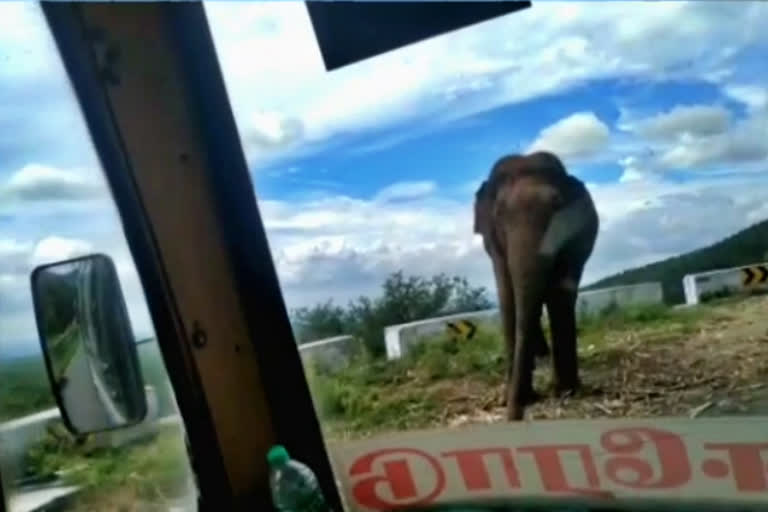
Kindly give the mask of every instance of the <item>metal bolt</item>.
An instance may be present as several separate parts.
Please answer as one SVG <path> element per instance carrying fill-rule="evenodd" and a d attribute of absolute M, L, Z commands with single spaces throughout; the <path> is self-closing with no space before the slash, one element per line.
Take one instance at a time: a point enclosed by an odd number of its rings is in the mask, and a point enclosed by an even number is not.
<path fill-rule="evenodd" d="M 207 333 L 202 329 L 197 321 L 194 324 L 194 326 L 191 339 L 193 344 L 196 348 L 201 348 L 205 346 L 208 342 L 207 337 Z"/>

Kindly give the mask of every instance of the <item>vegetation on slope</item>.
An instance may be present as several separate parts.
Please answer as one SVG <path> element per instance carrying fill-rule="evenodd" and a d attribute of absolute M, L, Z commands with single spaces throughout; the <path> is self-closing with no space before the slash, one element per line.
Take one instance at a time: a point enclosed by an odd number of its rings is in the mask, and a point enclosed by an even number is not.
<path fill-rule="evenodd" d="M 97 446 L 90 440 L 77 442 L 60 422 L 53 425 L 44 439 L 26 452 L 24 464 L 27 476 L 59 478 L 65 484 L 80 487 L 80 492 L 75 494 L 66 510 L 83 511 L 167 511 L 171 505 L 176 505 L 192 492 L 188 460 L 181 429 L 178 425 L 163 426 L 154 436 L 116 448 Z"/>
<path fill-rule="evenodd" d="M 48 381 L 42 355 L 28 357 L 2 362 L 2 375 L 3 383 L 0 387 L 0 422 L 10 420 L 48 408 L 55 407 L 55 402 Z"/>
<path fill-rule="evenodd" d="M 679 309 L 654 306 L 614 312 L 582 323 L 579 347 L 584 390 L 576 396 L 564 399 L 548 398 L 530 408 L 532 418 L 586 418 L 600 416 L 632 416 L 682 415 L 709 401 L 733 400 L 735 390 L 759 384 L 768 374 L 768 320 L 755 324 L 768 299 L 757 297 L 744 301 L 727 300 L 700 307 Z M 400 360 L 390 361 L 361 358 L 339 373 L 332 375 L 308 367 L 309 380 L 316 408 L 327 434 L 334 438 L 360 437 L 379 432 L 501 420 L 503 413 L 503 379 L 505 362 L 498 329 L 484 325 L 470 341 L 457 341 L 444 336 L 428 340 Z M 549 364 L 541 361 L 534 377 L 538 392 L 546 392 L 550 378 Z M 756 336 L 745 334 L 742 329 L 757 325 Z M 713 412 L 728 413 L 733 411 L 713 407 Z M 739 394 L 738 404 L 749 402 Z"/>
<path fill-rule="evenodd" d="M 729 298 L 693 308 L 644 307 L 612 312 L 580 322 L 580 356 L 584 390 L 571 398 L 548 398 L 530 407 L 531 418 L 640 417 L 644 416 L 753 413 L 768 410 L 768 400 L 760 396 L 768 371 L 768 320 L 764 315 L 768 297 Z M 485 324 L 472 339 L 464 341 L 445 337 L 427 340 L 400 360 L 390 362 L 364 354 L 339 373 L 329 374 L 307 367 L 313 399 L 327 437 L 334 439 L 352 438 L 393 431 L 499 421 L 503 418 L 502 381 L 505 363 L 498 327 Z M 43 443 L 27 451 L 27 473 L 37 475 L 54 474 L 82 488 L 71 510 L 166 510 L 190 493 L 186 456 L 179 427 L 168 426 L 152 439 L 118 448 L 102 448 L 75 441 L 58 425 Z M 547 364 L 541 364 L 534 379 L 538 391 L 545 392 L 550 378 Z"/>

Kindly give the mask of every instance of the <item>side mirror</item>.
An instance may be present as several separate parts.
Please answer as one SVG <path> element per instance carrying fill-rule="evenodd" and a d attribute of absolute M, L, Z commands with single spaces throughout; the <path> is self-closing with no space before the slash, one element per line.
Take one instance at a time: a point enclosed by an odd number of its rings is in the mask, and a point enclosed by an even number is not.
<path fill-rule="evenodd" d="M 136 345 L 115 267 L 111 259 L 103 255 L 91 255 L 83 257 L 40 266 L 33 271 L 31 279 L 33 299 L 38 330 L 50 382 L 65 425 L 75 434 L 84 434 L 129 426 L 141 422 L 147 414 L 147 405 Z"/>

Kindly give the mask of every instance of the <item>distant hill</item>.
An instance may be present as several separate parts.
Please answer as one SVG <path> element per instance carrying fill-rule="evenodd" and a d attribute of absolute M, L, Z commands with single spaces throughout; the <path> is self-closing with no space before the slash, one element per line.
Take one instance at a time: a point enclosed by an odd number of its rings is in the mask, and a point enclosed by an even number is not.
<path fill-rule="evenodd" d="M 37 352 L 30 355 L 9 359 L 4 356 L 0 364 L 3 370 L 3 384 L 0 388 L 0 422 L 7 421 L 38 412 L 56 406 L 47 375 L 42 354 Z M 144 381 L 146 385 L 153 385 L 158 398 L 160 416 L 175 414 L 177 410 L 159 348 L 152 338 L 137 346 Z"/>
<path fill-rule="evenodd" d="M 584 288 L 586 290 L 614 286 L 618 286 L 651 281 L 662 282 L 665 302 L 672 304 L 685 302 L 682 282 L 683 276 L 687 274 L 745 265 L 768 260 L 768 219 L 755 224 L 710 246 L 698 249 L 688 253 L 622 272 L 597 281 Z"/>

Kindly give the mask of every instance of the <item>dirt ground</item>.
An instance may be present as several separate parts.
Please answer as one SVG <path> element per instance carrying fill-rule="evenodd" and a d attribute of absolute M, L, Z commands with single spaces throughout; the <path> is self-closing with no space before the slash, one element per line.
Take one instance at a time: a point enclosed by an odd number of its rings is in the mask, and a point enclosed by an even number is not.
<path fill-rule="evenodd" d="M 671 325 L 652 328 L 605 333 L 602 346 L 596 349 L 592 346 L 580 347 L 582 364 L 581 371 L 584 389 L 575 396 L 562 399 L 548 398 L 528 408 L 527 419 L 681 416 L 694 417 L 768 413 L 768 296 L 726 300 L 708 307 L 709 311 L 691 325 Z M 480 407 L 462 411 L 447 409 L 443 424 L 449 426 L 500 421 L 504 415 L 500 386 L 491 399 L 480 400 Z M 536 384 L 540 391 L 550 379 L 550 367 L 546 364 L 537 369 Z"/>

